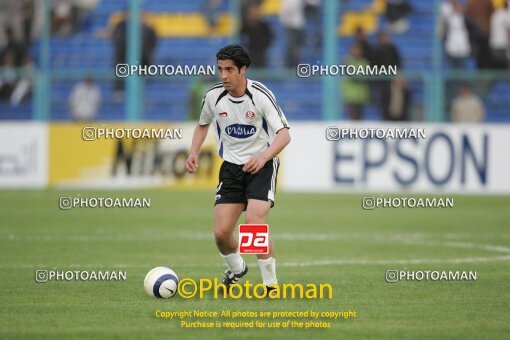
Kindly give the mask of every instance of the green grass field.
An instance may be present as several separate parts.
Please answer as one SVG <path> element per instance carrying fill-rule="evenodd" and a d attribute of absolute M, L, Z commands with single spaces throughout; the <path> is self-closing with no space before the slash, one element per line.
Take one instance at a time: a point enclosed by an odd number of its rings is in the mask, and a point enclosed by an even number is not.
<path fill-rule="evenodd" d="M 368 212 L 361 209 L 361 195 L 331 195 L 279 193 L 268 222 L 276 245 L 279 283 L 330 283 L 334 286 L 333 300 L 283 300 L 215 299 L 209 294 L 204 298 L 159 300 L 145 295 L 142 281 L 148 270 L 156 266 L 170 266 L 182 278 L 220 278 L 224 268 L 212 238 L 212 191 L 105 191 L 0 191 L 0 249 L 1 267 L 0 338 L 130 338 L 215 339 L 226 338 L 247 339 L 420 338 L 460 339 L 473 338 L 488 339 L 509 338 L 510 330 L 510 197 L 455 197 L 455 207 L 448 209 L 380 209 Z M 330 320 L 330 329 L 182 329 L 179 320 L 155 318 L 155 311 L 228 310 L 235 311 L 357 311 L 357 318 Z M 152 205 L 147 209 L 76 209 L 65 211 L 58 209 L 58 196 L 151 197 Z M 126 270 L 128 280 L 108 282 L 56 281 L 36 284 L 33 273 L 40 268 L 63 270 Z M 406 270 L 477 271 L 477 281 L 406 281 L 387 284 L 384 273 L 390 269 Z M 254 283 L 260 282 L 260 273 L 254 256 L 245 256 L 250 268 L 247 279 Z"/>

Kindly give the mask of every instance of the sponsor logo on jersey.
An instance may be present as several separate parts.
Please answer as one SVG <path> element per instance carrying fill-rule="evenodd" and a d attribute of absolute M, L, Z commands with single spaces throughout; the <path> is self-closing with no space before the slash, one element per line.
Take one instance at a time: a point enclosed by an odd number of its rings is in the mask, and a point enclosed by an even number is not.
<path fill-rule="evenodd" d="M 220 117 L 224 117 L 228 116 L 228 113 L 226 112 L 220 112 L 219 115 Z"/>
<path fill-rule="evenodd" d="M 246 118 L 249 119 L 254 119 L 255 117 L 255 113 L 251 111 L 247 111 L 245 115 Z"/>
<path fill-rule="evenodd" d="M 255 134 L 256 130 L 256 127 L 252 125 L 236 124 L 232 124 L 234 125 L 227 126 L 225 129 L 226 134 L 232 137 L 237 138 L 247 138 Z"/>

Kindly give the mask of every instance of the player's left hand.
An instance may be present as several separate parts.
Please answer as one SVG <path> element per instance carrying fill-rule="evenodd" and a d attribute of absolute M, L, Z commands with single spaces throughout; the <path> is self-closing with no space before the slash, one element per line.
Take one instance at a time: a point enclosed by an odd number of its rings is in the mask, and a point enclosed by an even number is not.
<path fill-rule="evenodd" d="M 249 159 L 247 163 L 243 166 L 243 171 L 251 173 L 253 175 L 259 172 L 263 167 L 267 161 L 267 160 L 263 155 L 259 155 Z"/>

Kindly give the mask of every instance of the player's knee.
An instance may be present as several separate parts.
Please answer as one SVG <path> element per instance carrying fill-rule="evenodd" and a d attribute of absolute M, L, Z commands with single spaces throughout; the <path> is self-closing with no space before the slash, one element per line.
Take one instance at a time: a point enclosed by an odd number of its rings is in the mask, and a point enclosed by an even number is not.
<path fill-rule="evenodd" d="M 228 230 L 221 228 L 215 228 L 214 233 L 215 239 L 217 244 L 223 244 L 227 241 L 230 236 L 230 232 Z"/>
<path fill-rule="evenodd" d="M 215 240 L 217 247 L 221 250 L 225 248 L 226 247 L 226 243 L 225 241 L 221 239 L 215 238 Z"/>

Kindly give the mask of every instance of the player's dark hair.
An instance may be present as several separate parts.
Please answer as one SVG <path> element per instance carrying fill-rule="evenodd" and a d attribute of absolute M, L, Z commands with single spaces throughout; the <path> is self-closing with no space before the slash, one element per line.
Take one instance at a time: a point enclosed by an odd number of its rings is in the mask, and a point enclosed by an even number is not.
<path fill-rule="evenodd" d="M 242 46 L 236 44 L 232 44 L 222 48 L 217 52 L 216 56 L 217 60 L 232 60 L 236 66 L 240 70 L 244 66 L 249 67 L 251 63 L 251 59 L 246 51 Z"/>

